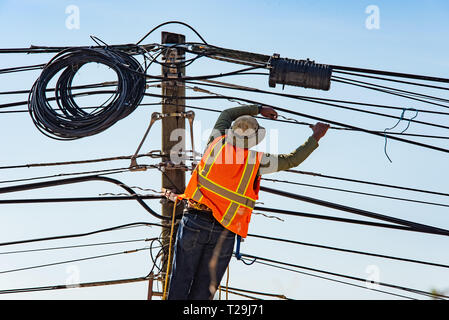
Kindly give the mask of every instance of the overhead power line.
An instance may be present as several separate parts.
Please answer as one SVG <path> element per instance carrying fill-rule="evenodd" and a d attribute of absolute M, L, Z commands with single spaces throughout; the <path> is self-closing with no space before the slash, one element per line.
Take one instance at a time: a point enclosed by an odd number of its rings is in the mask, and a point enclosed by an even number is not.
<path fill-rule="evenodd" d="M 219 88 L 243 91 L 256 93 L 267 94 L 289 98 L 305 101 L 322 104 L 329 106 L 360 112 L 398 119 L 401 118 L 393 115 L 374 112 L 363 109 L 359 109 L 342 105 L 343 104 L 348 104 L 381 108 L 397 110 L 403 110 L 404 107 L 393 106 L 389 105 L 377 104 L 363 102 L 344 100 L 333 99 L 299 95 L 289 94 L 264 90 L 250 87 L 209 80 L 199 80 L 202 82 L 186 81 L 188 83 Z M 427 113 L 443 115 L 449 115 L 449 113 L 445 112 L 413 108 L 420 113 Z M 438 124 L 423 122 L 414 119 L 412 122 L 433 126 L 439 126 Z M 447 128 L 446 126 L 442 126 L 443 128 Z"/>
<path fill-rule="evenodd" d="M 338 217 L 325 215 L 316 214 L 289 210 L 274 208 L 255 206 L 254 209 L 255 210 L 273 213 L 283 214 L 292 216 L 308 218 L 324 220 L 340 222 L 360 225 L 365 226 L 370 226 L 390 229 L 397 230 L 410 231 L 417 232 L 421 232 L 428 233 L 423 231 L 400 225 L 382 223 L 370 221 Z"/>
<path fill-rule="evenodd" d="M 97 230 L 92 231 L 83 233 L 55 236 L 46 237 L 30 239 L 12 241 L 0 243 L 0 246 L 5 246 L 22 244 L 29 243 L 45 241 L 56 240 L 66 239 L 71 238 L 75 238 L 88 236 L 101 233 L 113 231 L 126 229 L 131 227 L 144 226 L 154 226 L 161 227 L 161 225 L 156 223 L 142 222 L 135 222 L 116 226 Z"/>
<path fill-rule="evenodd" d="M 52 203 L 75 202 L 89 202 L 112 201 L 135 200 L 134 196 L 125 196 L 119 195 L 121 196 L 116 196 L 84 197 L 75 197 L 45 198 L 23 199 L 10 199 L 0 200 L 0 204 L 24 204 L 47 203 Z M 160 199 L 164 197 L 160 195 L 138 195 L 143 200 L 149 200 Z"/>
<path fill-rule="evenodd" d="M 274 208 L 255 206 L 254 211 L 262 211 L 287 215 L 308 218 L 317 219 L 340 222 L 361 225 L 384 228 L 396 230 L 408 231 L 434 234 L 436 233 L 411 228 L 406 226 L 392 224 L 388 224 L 370 221 L 345 218 L 303 212 Z M 80 202 L 124 201 L 135 200 L 134 196 L 105 196 L 103 197 L 74 197 L 52 198 L 21 199 L 10 199 L 0 200 L 0 205 L 17 204 L 49 203 Z M 162 197 L 158 195 L 139 195 L 142 200 L 158 199 Z"/>
<path fill-rule="evenodd" d="M 255 104 L 267 106 L 279 111 L 311 119 L 322 122 L 352 129 L 358 131 L 382 137 L 383 139 L 387 138 L 413 145 L 446 153 L 449 153 L 449 149 L 444 148 L 419 142 L 405 139 L 392 135 L 387 134 L 372 130 L 363 128 L 348 124 L 335 121 L 320 117 L 302 113 L 279 107 L 258 101 L 243 98 L 232 96 L 201 96 L 197 97 L 185 97 L 185 99 L 192 99 L 196 100 L 209 99 L 231 99 L 243 101 L 251 104 Z M 171 97 L 161 95 L 153 94 L 146 93 L 147 96 L 151 96 L 161 98 L 166 98 L 171 99 Z"/>
<path fill-rule="evenodd" d="M 94 175 L 87 175 L 89 176 L 84 176 L 41 182 L 20 185 L 5 187 L 0 188 L 0 194 L 44 188 L 64 185 L 84 182 L 93 181 L 102 181 L 111 183 L 116 185 L 127 191 L 130 195 L 134 197 L 137 202 L 148 212 L 155 217 L 160 219 L 167 220 L 171 217 L 165 217 L 157 213 L 147 205 L 137 193 L 131 188 L 125 184 L 118 180 L 109 177 Z"/>
<path fill-rule="evenodd" d="M 124 168 L 106 169 L 89 171 L 77 172 L 73 172 L 61 173 L 52 175 L 40 176 L 24 178 L 5 180 L 0 181 L 0 184 L 18 182 L 22 182 L 36 180 L 41 180 L 45 179 L 61 177 L 78 175 L 99 174 L 105 175 L 116 174 L 127 172 L 131 170 L 129 167 L 122 167 Z"/>
<path fill-rule="evenodd" d="M 381 70 L 375 69 L 371 69 L 352 67 L 345 66 L 331 65 L 332 70 L 345 71 L 355 72 L 365 74 L 373 74 L 387 76 L 392 77 L 405 78 L 419 80 L 437 82 L 445 83 L 449 83 L 449 78 L 445 78 L 414 74 L 395 72 Z"/>
<path fill-rule="evenodd" d="M 276 182 L 295 185 L 324 189 L 329 190 L 345 192 L 349 193 L 369 196 L 382 198 L 410 202 L 423 204 L 430 205 L 445 207 L 449 207 L 449 204 L 440 203 L 425 201 L 406 198 L 396 197 L 379 194 L 370 193 L 358 191 L 339 188 L 324 186 L 309 184 L 292 181 L 275 179 L 265 178 L 261 179 L 265 181 Z"/>
<path fill-rule="evenodd" d="M 354 250 L 323 245 L 309 243 L 292 240 L 266 236 L 253 234 L 248 234 L 248 236 L 263 239 L 282 242 L 294 244 L 299 245 L 312 247 L 349 253 L 364 255 L 381 258 L 400 261 L 420 264 L 432 266 L 445 268 L 449 268 L 449 265 L 436 263 L 425 261 L 392 256 L 387 255 Z"/>
<path fill-rule="evenodd" d="M 381 77 L 361 73 L 349 72 L 338 70 L 334 70 L 333 72 L 335 73 L 349 75 L 379 80 L 393 82 L 403 84 L 409 84 L 411 85 L 424 87 L 443 90 L 449 90 L 449 88 L 447 87 L 438 86 L 432 85 L 425 83 L 412 82 L 408 81 L 395 79 L 391 78 Z"/>
<path fill-rule="evenodd" d="M 134 156 L 128 155 L 130 156 L 117 156 L 104 158 L 88 159 L 79 160 L 63 161 L 55 162 L 39 163 L 35 163 L 15 165 L 1 166 L 0 169 L 4 170 L 5 169 L 12 169 L 25 168 L 38 167 L 59 166 L 64 165 L 87 164 L 91 163 L 111 161 L 120 160 L 129 160 Z M 158 158 L 163 157 L 167 157 L 166 155 L 162 155 L 159 151 L 151 151 L 147 153 L 135 155 L 136 158 L 145 157 Z M 147 167 L 152 167 L 151 165 Z M 159 152 L 159 154 L 155 153 Z"/>
<path fill-rule="evenodd" d="M 308 267 L 290 263 L 280 261 L 247 254 L 240 254 L 244 257 L 248 258 L 267 262 L 301 269 L 311 271 L 344 278 L 361 282 L 365 283 L 368 280 L 357 277 L 348 275 L 315 268 Z M 417 289 L 410 288 L 398 285 L 382 282 L 376 283 L 381 286 L 389 287 L 389 288 L 401 290 L 416 294 L 421 295 L 432 298 L 444 299 L 449 297 L 444 295 L 435 295 L 429 292 Z"/>
<path fill-rule="evenodd" d="M 430 101 L 438 101 L 448 103 L 449 100 L 444 98 L 428 95 L 406 90 L 399 89 L 368 82 L 353 79 L 344 77 L 333 76 L 334 80 L 339 82 L 348 84 L 379 91 L 391 94 L 396 95 L 410 99 L 435 105 L 447 108 L 449 108 L 449 106 L 445 104 L 435 103 Z M 416 97 L 422 98 L 418 100 Z"/>
<path fill-rule="evenodd" d="M 344 80 L 335 79 L 334 77 L 333 81 L 354 86 L 372 90 L 401 97 L 408 99 L 409 99 L 423 103 L 425 103 L 442 107 L 447 108 L 449 108 L 449 106 L 444 104 L 436 103 L 429 100 L 435 100 L 430 98 L 424 99 L 419 99 L 415 97 L 411 94 L 405 94 L 397 93 L 400 91 L 397 89 L 388 90 L 379 88 L 375 85 L 363 85 L 358 83 L 360 82 L 356 81 Z"/>
<path fill-rule="evenodd" d="M 396 189 L 411 191 L 436 195 L 443 196 L 449 196 L 449 193 L 421 189 L 394 185 L 384 183 L 355 179 L 335 176 L 318 173 L 298 170 L 290 169 L 285 172 L 295 173 L 305 175 L 309 175 L 317 177 L 325 178 L 329 179 L 338 180 L 357 183 L 377 186 Z"/>
<path fill-rule="evenodd" d="M 449 136 L 435 135 L 422 134 L 405 132 L 388 132 L 388 135 L 397 135 L 413 137 L 421 138 L 442 139 L 449 140 Z M 312 124 L 310 123 L 295 121 L 294 119 L 290 120 L 276 119 L 269 119 L 261 117 L 257 117 L 265 120 L 300 125 L 310 126 Z M 183 104 L 178 104 L 181 106 L 192 109 L 220 113 L 222 110 Z M 4 108 L 23 105 L 27 105 L 27 101 L 18 102 L 5 104 L 0 105 L 0 108 Z M 27 110 L 11 110 L 9 111 L 0 111 L 0 114 L 7 114 L 26 113 L 30 112 Z M 94 91 L 96 92 L 87 93 L 73 94 L 74 98 L 76 96 L 105 93 L 112 93 L 112 91 Z M 330 129 L 350 131 L 360 131 L 362 130 L 351 128 L 339 127 L 331 126 Z M 161 105 L 162 102 L 157 102 L 155 103 L 140 103 L 139 107 L 140 106 L 146 106 Z M 97 109 L 101 107 L 80 107 L 80 109 L 85 110 Z M 372 132 L 380 134 L 385 134 L 384 131 L 380 131 L 372 130 Z M 436 113 L 440 114 L 442 112 L 430 111 L 425 111 L 423 112 Z M 50 97 L 49 100 L 55 99 Z M 442 113 L 445 115 L 449 113 Z"/>
<path fill-rule="evenodd" d="M 86 283 L 82 283 L 70 285 L 65 284 L 63 285 L 55 285 L 35 287 L 10 289 L 0 290 L 0 294 L 28 293 L 33 292 L 37 292 L 55 290 L 77 288 L 81 288 L 103 286 L 121 284 L 133 283 L 138 282 L 147 281 L 151 278 L 148 275 L 143 277 L 114 280 L 99 281 Z"/>
<path fill-rule="evenodd" d="M 383 290 L 377 289 L 370 287 L 360 285 L 346 281 L 336 279 L 316 274 L 286 267 L 278 264 L 263 262 L 264 261 L 253 260 L 255 264 L 259 264 L 279 269 L 284 270 L 304 275 L 333 282 L 350 286 L 360 288 L 394 296 L 412 300 L 418 300 L 412 297 L 390 292 Z"/>
<path fill-rule="evenodd" d="M 360 215 L 371 218 L 382 220 L 401 225 L 409 227 L 413 229 L 428 233 L 449 236 L 449 230 L 414 222 L 389 216 L 356 208 L 351 207 L 343 205 L 301 195 L 262 186 L 261 185 L 260 190 L 282 196 L 315 204 L 343 211 L 349 212 L 355 214 Z"/>
<path fill-rule="evenodd" d="M 66 249 L 81 248 L 97 246 L 110 245 L 123 244 L 128 243 L 149 241 L 154 240 L 159 238 L 148 238 L 146 239 L 135 239 L 116 241 L 93 243 L 86 244 L 72 245 L 54 247 L 50 247 L 31 249 L 20 250 L 8 251 L 0 252 L 0 255 L 18 254 L 36 252 L 59 250 Z"/>
<path fill-rule="evenodd" d="M 0 274 L 4 274 L 35 269 L 53 266 L 70 263 L 90 260 L 102 258 L 115 256 L 124 254 L 133 253 L 139 252 L 144 250 L 148 250 L 151 248 L 145 247 L 144 248 L 140 248 L 131 250 L 122 251 L 106 254 L 92 256 L 81 258 L 74 259 L 55 262 L 37 265 L 6 270 L 4 270 L 0 271 Z"/>

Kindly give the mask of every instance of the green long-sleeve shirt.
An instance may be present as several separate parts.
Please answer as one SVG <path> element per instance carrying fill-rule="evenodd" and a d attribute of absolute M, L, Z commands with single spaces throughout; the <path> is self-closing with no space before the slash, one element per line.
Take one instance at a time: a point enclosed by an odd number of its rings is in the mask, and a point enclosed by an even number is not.
<path fill-rule="evenodd" d="M 267 174 L 290 169 L 297 166 L 305 160 L 318 146 L 316 139 L 311 135 L 306 142 L 300 146 L 294 151 L 288 154 L 277 154 L 263 153 L 259 170 L 259 175 Z M 227 109 L 222 111 L 216 122 L 212 133 L 209 139 L 208 144 L 214 140 L 218 136 L 224 135 L 227 129 L 231 128 L 231 125 L 234 120 L 240 116 L 245 115 L 250 115 L 254 116 L 259 114 L 259 107 L 255 104 Z"/>

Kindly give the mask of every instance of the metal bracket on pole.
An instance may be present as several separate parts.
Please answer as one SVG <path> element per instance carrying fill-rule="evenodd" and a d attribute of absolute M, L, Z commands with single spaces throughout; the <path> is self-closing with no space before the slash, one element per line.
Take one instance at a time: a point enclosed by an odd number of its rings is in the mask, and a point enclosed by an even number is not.
<path fill-rule="evenodd" d="M 136 151 L 131 158 L 131 162 L 130 167 L 131 171 L 145 171 L 147 166 L 139 166 L 137 163 L 137 156 L 143 144 L 146 139 L 151 128 L 156 121 L 168 117 L 182 117 L 188 119 L 190 127 L 190 131 L 191 141 L 192 147 L 193 157 L 196 155 L 194 144 L 193 126 L 193 122 L 196 114 L 192 111 L 188 111 L 186 112 L 163 113 L 153 112 L 152 114 L 150 123 Z M 196 160 L 193 158 L 194 163 L 196 166 Z M 180 169 L 179 166 L 175 168 Z"/>
<path fill-rule="evenodd" d="M 161 119 L 160 114 L 161 113 L 153 112 L 151 116 L 150 124 L 149 125 L 137 149 L 133 156 L 131 158 L 131 163 L 130 165 L 131 171 L 145 171 L 147 167 L 140 167 L 137 163 L 136 159 L 139 152 L 151 128 L 154 123 L 157 120 Z"/>

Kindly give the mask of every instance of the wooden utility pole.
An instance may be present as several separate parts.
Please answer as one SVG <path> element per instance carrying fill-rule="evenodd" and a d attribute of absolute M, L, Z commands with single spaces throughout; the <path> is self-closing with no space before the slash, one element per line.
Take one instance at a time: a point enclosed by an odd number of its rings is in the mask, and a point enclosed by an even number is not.
<path fill-rule="evenodd" d="M 175 48 L 169 48 L 164 52 L 162 57 L 164 65 L 162 67 L 162 76 L 174 79 L 172 80 L 163 81 L 161 85 L 163 98 L 162 109 L 162 145 L 161 150 L 163 155 L 169 155 L 172 149 L 176 144 L 179 151 L 179 144 L 181 139 L 181 149 L 185 152 L 185 117 L 175 115 L 184 112 L 185 98 L 185 84 L 176 78 L 185 76 L 185 53 L 183 49 L 174 47 Z M 170 190 L 175 189 L 177 193 L 183 193 L 185 188 L 185 171 L 181 169 L 167 169 L 162 174 L 162 188 Z M 167 269 L 168 255 L 170 243 L 170 233 L 171 219 L 169 220 L 163 220 L 161 223 L 169 228 L 162 227 L 162 244 L 165 249 L 163 250 L 162 267 L 164 273 Z M 185 35 L 166 32 L 162 32 L 161 44 L 181 44 L 185 43 Z M 174 202 L 162 200 L 162 216 L 172 217 Z M 171 134 L 176 129 L 184 135 L 181 137 L 177 136 L 171 139 Z M 180 214 L 183 208 L 180 204 L 176 210 L 176 214 Z M 173 234 L 174 240 L 176 236 L 176 228 Z M 165 283 L 165 277 L 162 277 L 162 283 Z M 164 158 L 165 161 L 169 161 L 169 158 Z M 173 248 L 171 256 L 173 257 Z"/>
<path fill-rule="evenodd" d="M 154 275 L 152 271 L 149 276 L 148 285 L 148 291 L 147 300 L 152 300 L 153 294 L 154 293 L 153 290 L 153 285 Z"/>

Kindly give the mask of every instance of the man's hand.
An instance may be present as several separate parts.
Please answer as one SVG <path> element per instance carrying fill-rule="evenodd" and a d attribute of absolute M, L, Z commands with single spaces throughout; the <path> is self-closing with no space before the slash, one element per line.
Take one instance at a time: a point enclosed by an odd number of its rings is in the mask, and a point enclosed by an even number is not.
<path fill-rule="evenodd" d="M 310 127 L 313 131 L 313 136 L 316 140 L 318 142 L 326 133 L 330 126 L 331 125 L 319 122 L 314 125 L 310 125 Z"/>
<path fill-rule="evenodd" d="M 265 117 L 268 118 L 275 120 L 277 119 L 278 115 L 276 111 L 273 108 L 265 106 L 262 106 L 261 109 L 260 114 Z"/>
<path fill-rule="evenodd" d="M 178 194 L 175 193 L 175 190 L 170 190 L 163 188 L 161 194 L 167 198 L 167 199 L 172 201 L 175 202 L 178 195 Z"/>

